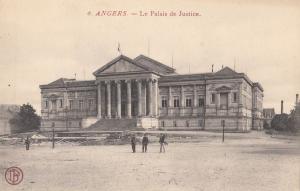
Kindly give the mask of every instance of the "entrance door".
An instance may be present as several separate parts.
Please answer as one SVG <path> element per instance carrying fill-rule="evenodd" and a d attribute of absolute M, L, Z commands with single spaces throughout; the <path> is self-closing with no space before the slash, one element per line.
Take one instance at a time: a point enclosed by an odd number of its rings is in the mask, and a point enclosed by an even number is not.
<path fill-rule="evenodd" d="M 126 107 L 127 107 L 125 103 L 122 103 L 121 106 L 121 115 L 122 117 L 126 116 Z"/>

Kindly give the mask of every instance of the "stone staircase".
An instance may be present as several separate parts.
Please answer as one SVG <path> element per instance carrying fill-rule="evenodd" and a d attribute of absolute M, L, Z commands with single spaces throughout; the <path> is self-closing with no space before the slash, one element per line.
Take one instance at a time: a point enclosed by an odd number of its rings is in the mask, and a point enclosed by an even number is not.
<path fill-rule="evenodd" d="M 115 119 L 101 119 L 84 130 L 93 131 L 115 131 L 132 130 L 137 130 L 137 120 L 136 118 L 128 119 L 117 119 L 113 118 Z"/>

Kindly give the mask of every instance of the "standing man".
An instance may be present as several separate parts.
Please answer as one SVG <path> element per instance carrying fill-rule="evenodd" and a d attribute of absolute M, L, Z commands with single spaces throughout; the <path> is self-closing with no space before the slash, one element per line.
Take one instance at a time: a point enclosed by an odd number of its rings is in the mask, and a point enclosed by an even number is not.
<path fill-rule="evenodd" d="M 146 133 L 145 133 L 142 139 L 142 152 L 147 152 L 147 147 L 149 140 Z"/>
<path fill-rule="evenodd" d="M 132 152 L 135 153 L 136 151 L 136 138 L 134 133 L 131 138 L 131 140 Z"/>
<path fill-rule="evenodd" d="M 25 141 L 26 149 L 27 150 L 29 150 L 30 145 L 30 141 L 28 135 Z"/>
<path fill-rule="evenodd" d="M 162 149 L 165 154 L 165 149 L 164 144 L 166 143 L 165 140 L 165 134 L 161 134 L 159 139 L 160 147 L 160 154 L 162 151 Z"/>

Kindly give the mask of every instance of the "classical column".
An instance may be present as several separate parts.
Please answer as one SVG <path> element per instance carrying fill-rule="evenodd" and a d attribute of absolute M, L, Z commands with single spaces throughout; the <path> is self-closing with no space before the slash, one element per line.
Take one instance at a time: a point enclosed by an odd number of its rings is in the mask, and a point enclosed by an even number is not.
<path fill-rule="evenodd" d="M 153 98 L 154 110 L 153 115 L 156 116 L 157 116 L 158 110 L 158 82 L 156 79 L 153 81 L 154 85 L 154 100 Z"/>
<path fill-rule="evenodd" d="M 101 82 L 98 82 L 98 89 L 97 93 L 98 91 L 97 107 L 98 111 L 97 118 L 100 119 L 101 119 Z"/>
<path fill-rule="evenodd" d="M 142 87 L 141 80 L 137 80 L 138 92 L 138 116 L 141 116 L 142 114 L 142 103 L 141 105 L 142 98 L 141 93 L 142 89 L 141 91 Z"/>
<path fill-rule="evenodd" d="M 169 92 L 168 99 L 168 115 L 171 116 L 172 114 L 172 108 L 171 110 L 172 102 L 172 93 L 171 86 L 169 86 L 169 89 L 168 94 Z"/>
<path fill-rule="evenodd" d="M 197 99 L 198 97 L 197 92 L 196 85 L 194 85 L 193 94 L 194 92 L 194 96 L 193 99 L 194 97 L 193 106 L 196 107 L 197 107 Z"/>
<path fill-rule="evenodd" d="M 64 108 L 68 108 L 68 92 L 67 91 L 63 93 L 63 106 Z"/>
<path fill-rule="evenodd" d="M 130 107 L 132 107 L 131 102 L 131 80 L 128 80 L 126 81 L 127 85 L 127 117 L 130 118 L 131 118 L 131 112 L 132 108 Z"/>
<path fill-rule="evenodd" d="M 185 107 L 184 100 L 184 90 L 183 86 L 181 86 L 181 90 L 180 103 L 180 115 L 183 116 L 184 114 L 184 105 Z"/>
<path fill-rule="evenodd" d="M 194 84 L 193 95 L 194 93 L 193 98 L 194 98 L 193 101 L 193 114 L 195 117 L 198 113 L 198 108 L 197 101 L 198 97 L 197 92 L 197 86 L 195 85 Z"/>
<path fill-rule="evenodd" d="M 180 100 L 181 104 L 180 102 L 180 107 L 184 107 L 185 106 L 184 101 L 184 89 L 182 85 L 181 88 L 181 93 Z"/>
<path fill-rule="evenodd" d="M 111 83 L 110 81 L 106 81 L 107 95 L 107 118 L 111 118 Z"/>
<path fill-rule="evenodd" d="M 232 92 L 228 92 L 228 105 L 227 103 L 228 107 L 227 109 L 229 109 L 231 106 L 232 100 L 231 96 Z"/>
<path fill-rule="evenodd" d="M 121 118 L 121 81 L 119 80 L 116 81 L 117 87 L 117 118 Z"/>
<path fill-rule="evenodd" d="M 217 93 L 216 96 L 216 104 L 217 108 L 220 108 L 220 93 Z"/>
<path fill-rule="evenodd" d="M 147 100 L 147 95 L 146 97 L 147 93 L 147 83 L 145 83 L 143 87 L 142 85 L 142 92 L 143 90 L 142 96 L 143 102 L 141 102 L 145 104 L 143 105 L 142 104 L 142 109 L 143 107 L 144 106 L 144 112 L 143 110 L 142 115 L 145 115 L 146 117 L 147 113 L 147 103 L 148 105 Z"/>
<path fill-rule="evenodd" d="M 149 109 L 148 114 L 150 116 L 152 116 L 152 95 L 153 97 L 152 92 L 152 79 L 149 79 L 148 82 L 148 111 Z"/>
<path fill-rule="evenodd" d="M 243 104 L 242 97 L 243 99 L 242 94 L 243 89 L 242 86 L 243 85 L 241 82 L 239 86 L 238 98 L 240 107 L 242 107 Z"/>

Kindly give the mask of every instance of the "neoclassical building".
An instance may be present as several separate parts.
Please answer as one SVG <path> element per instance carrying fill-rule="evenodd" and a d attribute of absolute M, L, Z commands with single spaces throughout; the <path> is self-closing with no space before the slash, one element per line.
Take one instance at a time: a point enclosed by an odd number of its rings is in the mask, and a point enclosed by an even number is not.
<path fill-rule="evenodd" d="M 91 127 L 94 129 L 111 128 L 117 129 L 140 128 L 183 129 L 191 129 L 212 130 L 221 129 L 221 121 L 225 119 L 225 129 L 247 131 L 251 129 L 258 129 L 262 127 L 263 113 L 263 88 L 259 83 L 251 81 L 246 74 L 235 72 L 227 66 L 216 72 L 193 74 L 177 74 L 174 69 L 148 57 L 141 55 L 133 59 L 121 55 L 94 72 L 95 80 L 85 81 L 78 81 L 74 79 L 61 78 L 46 85 L 40 85 L 41 93 L 41 108 L 42 122 L 41 129 L 46 131 L 54 129 L 59 130 L 78 130 Z"/>

